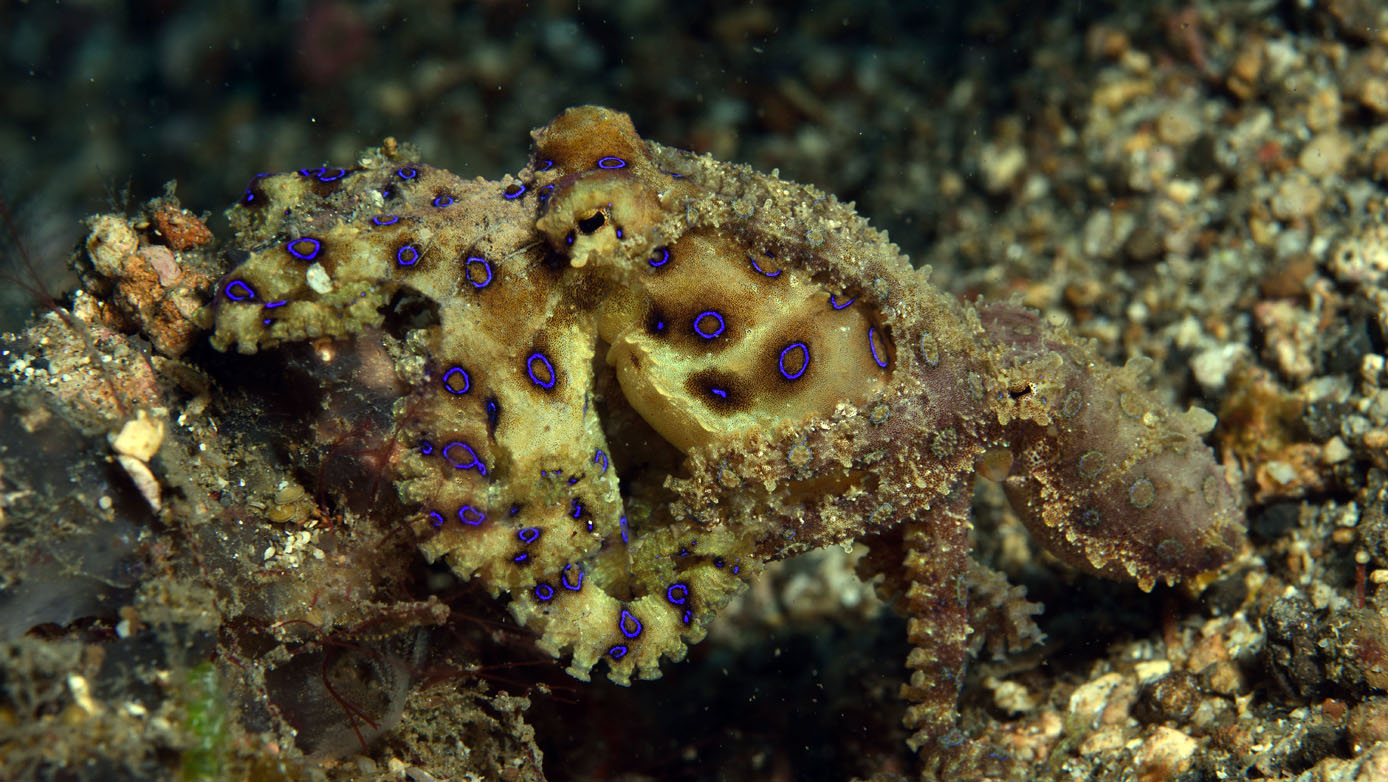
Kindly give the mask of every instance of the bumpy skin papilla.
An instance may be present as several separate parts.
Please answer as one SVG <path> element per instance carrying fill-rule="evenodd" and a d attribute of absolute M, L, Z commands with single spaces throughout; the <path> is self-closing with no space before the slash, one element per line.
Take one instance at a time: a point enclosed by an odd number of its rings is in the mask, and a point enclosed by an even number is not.
<path fill-rule="evenodd" d="M 257 178 L 231 216 L 249 256 L 220 283 L 213 345 L 250 352 L 287 341 L 348 335 L 381 323 L 383 306 L 404 292 L 432 303 L 438 322 L 418 324 L 405 338 L 396 371 L 412 390 L 396 407 L 401 443 L 394 475 L 426 554 L 510 597 L 512 613 L 581 679 L 603 660 L 613 681 L 658 676 L 661 657 L 680 659 L 724 603 L 770 560 L 867 534 L 901 542 L 895 560 L 877 551 L 872 558 L 905 588 L 912 643 L 909 725 L 929 769 L 945 769 L 958 752 L 954 703 L 970 643 L 970 617 L 1029 616 L 1000 606 L 969 611 L 968 500 L 976 467 L 1006 480 L 1009 496 L 1040 542 L 1070 564 L 1149 587 L 1216 569 L 1241 545 L 1241 510 L 1210 451 L 1198 438 L 1199 414 L 1175 415 L 1141 387 L 1136 370 L 1107 366 L 1091 348 L 1014 303 L 973 307 L 941 292 L 852 210 L 821 191 L 639 139 L 626 115 L 593 106 L 569 109 L 536 133 L 528 167 L 498 182 L 471 180 L 383 154 L 357 169 L 314 169 Z"/>

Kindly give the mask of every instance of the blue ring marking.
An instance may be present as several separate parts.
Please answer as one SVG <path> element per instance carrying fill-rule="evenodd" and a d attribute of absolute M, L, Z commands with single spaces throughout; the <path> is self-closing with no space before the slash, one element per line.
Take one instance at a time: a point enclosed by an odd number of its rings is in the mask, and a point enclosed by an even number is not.
<path fill-rule="evenodd" d="M 620 516 L 620 532 L 621 538 L 624 544 L 629 543 L 628 528 L 628 522 L 626 516 Z"/>
<path fill-rule="evenodd" d="M 868 343 L 873 358 L 875 362 L 879 367 L 884 369 L 889 365 L 886 356 L 879 356 L 877 345 L 878 338 L 875 326 L 870 326 L 868 330 Z"/>
<path fill-rule="evenodd" d="M 536 171 L 544 171 L 548 170 L 553 167 L 555 161 L 551 160 L 544 161 L 544 165 L 536 169 Z"/>
<path fill-rule="evenodd" d="M 754 268 L 760 273 L 767 277 L 772 278 L 779 276 L 782 273 L 783 269 L 778 269 L 774 272 L 767 272 L 760 267 L 755 258 L 749 254 L 748 258 Z M 768 252 L 768 257 L 773 257 L 769 254 Z"/>
<path fill-rule="evenodd" d="M 677 605 L 682 605 L 686 602 L 689 592 L 687 585 L 680 583 L 671 584 L 667 589 L 667 600 L 671 603 Z"/>
<path fill-rule="evenodd" d="M 444 517 L 437 511 L 430 511 L 428 515 L 432 527 L 436 529 L 441 529 L 445 522 Z"/>
<path fill-rule="evenodd" d="M 580 480 L 582 476 L 575 476 L 577 477 L 572 477 L 568 479 L 567 483 L 571 486 L 575 484 Z"/>
<path fill-rule="evenodd" d="M 648 261 L 650 266 L 658 268 L 668 263 L 670 256 L 669 249 L 665 247 L 661 247 L 656 249 L 657 254 L 652 256 Z M 659 261 L 656 260 L 659 256 Z"/>
<path fill-rule="evenodd" d="M 513 558 L 513 562 L 517 564 L 526 564 L 529 557 L 529 553 L 522 553 L 517 555 Z"/>
<path fill-rule="evenodd" d="M 721 399 L 726 399 L 728 395 L 727 391 L 723 389 L 715 387 L 710 387 L 710 392 Z"/>
<path fill-rule="evenodd" d="M 534 589 L 534 594 L 537 599 L 541 601 L 548 601 L 554 597 L 554 588 L 547 584 L 537 584 Z"/>
<path fill-rule="evenodd" d="M 721 335 L 725 330 L 725 322 L 723 317 L 717 311 L 711 310 L 707 310 L 698 314 L 693 321 L 693 330 L 701 337 L 705 339 L 713 339 Z M 717 326 L 716 331 L 709 333 L 703 330 L 700 325 L 704 318 L 709 316 L 713 317 L 717 322 Z"/>
<path fill-rule="evenodd" d="M 513 199 L 521 196 L 527 189 L 524 184 L 513 183 L 507 187 L 503 194 L 506 199 Z M 518 188 L 513 191 L 512 188 Z"/>
<path fill-rule="evenodd" d="M 371 217 L 371 222 L 377 226 L 385 226 L 392 225 L 398 222 L 400 218 L 396 215 L 392 214 L 384 214 Z"/>
<path fill-rule="evenodd" d="M 576 498 L 572 498 L 572 517 L 576 519 L 581 517 L 584 509 L 580 499 L 575 497 Z"/>
<path fill-rule="evenodd" d="M 461 395 L 467 393 L 470 388 L 470 376 L 464 369 L 458 366 L 454 366 L 445 372 L 442 378 L 442 384 L 447 391 L 456 395 Z M 463 388 L 457 389 L 450 380 L 455 374 L 461 375 Z"/>
<path fill-rule="evenodd" d="M 256 297 L 254 290 L 248 284 L 241 280 L 232 280 L 225 285 L 224 290 L 224 294 L 230 301 L 244 301 L 252 299 Z"/>
<path fill-rule="evenodd" d="M 493 397 L 486 400 L 485 406 L 486 416 L 490 432 L 494 432 L 499 416 L 499 405 Z"/>
<path fill-rule="evenodd" d="M 481 475 L 486 476 L 486 467 L 480 460 L 473 449 L 465 443 L 460 441 L 454 441 L 447 444 L 442 450 L 443 457 L 457 469 L 471 469 L 475 467 Z M 449 455 L 449 451 L 455 448 L 461 448 L 466 451 L 469 461 L 463 463 Z"/>
<path fill-rule="evenodd" d="M 419 446 L 419 450 L 421 454 L 427 456 L 432 454 L 434 450 L 433 444 L 426 440 L 421 440 Z"/>
<path fill-rule="evenodd" d="M 419 259 L 420 253 L 413 245 L 405 245 L 398 249 L 396 255 L 397 263 L 402 266 L 413 266 Z"/>
<path fill-rule="evenodd" d="M 624 645 L 615 645 L 608 650 L 608 654 L 615 660 L 619 660 L 625 656 L 628 652 L 628 647 Z"/>
<path fill-rule="evenodd" d="M 454 200 L 451 196 L 445 195 L 441 195 L 432 200 L 432 205 L 437 208 L 444 208 L 453 204 Z"/>
<path fill-rule="evenodd" d="M 321 242 L 317 239 L 309 237 L 300 238 L 292 240 L 286 243 L 285 248 L 292 256 L 300 260 L 307 261 L 311 261 L 315 259 L 321 250 Z M 310 249 L 297 249 L 296 245 L 308 244 Z"/>
<path fill-rule="evenodd" d="M 325 169 L 321 170 L 316 177 L 318 181 L 327 183 L 341 179 L 347 174 L 346 170 L 342 169 Z"/>
<path fill-rule="evenodd" d="M 509 508 L 508 512 L 508 516 L 513 517 L 520 511 L 521 507 L 520 503 L 515 503 Z"/>
<path fill-rule="evenodd" d="M 734 565 L 732 569 L 732 574 L 736 575 L 740 573 L 740 565 Z"/>
<path fill-rule="evenodd" d="M 486 514 L 470 505 L 464 505 L 458 509 L 459 520 L 464 523 L 473 526 L 479 525 L 486 519 Z"/>
<path fill-rule="evenodd" d="M 527 358 L 526 369 L 530 379 L 533 383 L 547 390 L 553 389 L 557 381 L 553 366 L 549 359 L 542 353 L 537 351 L 533 353 Z M 533 371 L 533 366 L 536 359 L 542 362 L 550 378 L 547 383 L 539 379 Z"/>
<path fill-rule="evenodd" d="M 621 612 L 618 623 L 618 628 L 626 638 L 631 639 L 639 637 L 643 630 L 642 623 L 632 614 L 624 608 Z M 630 625 L 634 625 L 634 629 L 628 630 Z"/>
<path fill-rule="evenodd" d="M 269 302 L 265 303 L 264 307 L 267 309 L 277 308 L 286 305 L 288 302 L 288 300 L 277 300 L 279 301 Z"/>
<path fill-rule="evenodd" d="M 720 557 L 715 557 L 713 561 L 713 565 L 717 568 L 721 568 L 725 566 L 724 560 Z"/>
<path fill-rule="evenodd" d="M 687 625 L 691 623 L 692 619 L 692 612 L 687 609 L 683 613 L 682 618 L 682 622 Z"/>
<path fill-rule="evenodd" d="M 517 532 L 518 539 L 524 544 L 528 544 L 532 543 L 540 537 L 542 531 L 537 527 L 528 527 L 522 529 Z"/>
<path fill-rule="evenodd" d="M 601 473 L 605 473 L 608 468 L 608 457 L 601 449 L 597 449 L 593 460 L 595 464 L 601 464 Z"/>
<path fill-rule="evenodd" d="M 842 303 L 837 303 L 836 295 L 830 293 L 829 298 L 829 303 L 832 308 L 836 310 L 840 310 L 852 304 L 857 299 L 853 297 Z"/>
<path fill-rule="evenodd" d="M 800 378 L 806 371 L 810 363 L 810 353 L 807 345 L 803 342 L 793 342 L 781 351 L 778 363 L 778 369 L 785 379 L 790 380 L 795 380 Z M 786 366 L 786 358 L 788 353 L 793 349 L 797 347 L 801 349 L 803 356 L 803 360 L 800 365 L 799 370 L 793 373 L 787 371 Z"/>
<path fill-rule="evenodd" d="M 626 166 L 626 161 L 620 158 L 613 156 L 607 156 L 597 160 L 597 167 L 604 169 L 614 169 L 621 168 Z"/>
<path fill-rule="evenodd" d="M 396 171 L 397 176 L 404 180 L 414 179 L 418 174 L 417 168 L 409 167 L 402 167 Z"/>
<path fill-rule="evenodd" d="M 465 279 L 469 282 L 476 288 L 480 289 L 489 285 L 493 278 L 493 273 L 490 263 L 486 259 L 479 257 L 470 257 L 465 260 L 464 269 Z M 472 274 L 472 270 L 474 262 L 480 263 L 486 275 L 485 279 L 481 281 L 474 280 Z"/>
<path fill-rule="evenodd" d="M 576 569 L 577 575 L 577 579 L 576 583 L 571 583 L 568 577 L 568 573 L 573 564 L 571 563 L 565 565 L 561 571 L 561 582 L 565 588 L 571 591 L 580 591 L 581 589 L 584 576 L 584 572 L 580 566 Z"/>
<path fill-rule="evenodd" d="M 327 169 L 323 167 L 318 167 L 316 168 L 311 168 L 301 169 L 297 172 L 300 176 L 308 178 L 309 177 L 317 177 L 324 173 Z"/>
<path fill-rule="evenodd" d="M 538 200 L 542 202 L 546 200 L 551 196 L 555 186 L 552 183 L 541 188 L 538 192 Z"/>
<path fill-rule="evenodd" d="M 262 320 L 262 324 L 266 326 L 270 326 L 275 322 L 274 319 L 267 318 Z"/>

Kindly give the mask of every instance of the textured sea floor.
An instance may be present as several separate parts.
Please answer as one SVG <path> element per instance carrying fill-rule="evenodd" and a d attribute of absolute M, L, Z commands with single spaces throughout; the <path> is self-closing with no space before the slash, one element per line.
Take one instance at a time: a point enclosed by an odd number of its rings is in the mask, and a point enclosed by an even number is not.
<path fill-rule="evenodd" d="M 370 445 L 390 424 L 383 401 L 344 376 L 324 385 L 307 347 L 266 362 L 208 349 L 197 312 L 209 282 L 229 268 L 223 212 L 256 172 L 346 163 L 387 135 L 417 144 L 430 164 L 491 179 L 523 165 L 528 131 L 571 103 L 599 102 L 631 113 L 642 135 L 813 183 L 856 204 L 942 286 L 964 297 L 1012 297 L 1073 325 L 1115 363 L 1144 354 L 1162 396 L 1218 414 L 1210 442 L 1247 492 L 1251 548 L 1203 589 L 1140 589 L 1076 574 L 1037 551 L 993 484 L 976 496 L 976 555 L 1044 603 L 1044 643 L 1004 659 L 976 661 L 964 685 L 961 726 L 991 751 L 981 775 L 1010 779 L 1382 779 L 1388 768 L 1388 250 L 1388 12 L 1372 1 L 1324 3 L 1008 4 L 905 12 L 834 3 L 811 10 L 731 4 L 673 10 L 657 3 L 479 4 L 468 9 L 317 3 L 253 11 L 171 3 L 141 14 L 106 6 L 9 5 L 0 11 L 8 85 L 0 93 L 1 182 L 32 270 L 10 244 L 11 300 L 0 366 L 0 777 L 19 779 L 895 779 L 914 775 L 897 691 L 905 679 L 905 623 L 852 574 L 862 547 L 821 551 L 778 565 L 722 617 L 686 661 L 630 688 L 571 680 L 489 598 L 418 555 L 389 484 L 370 470 Z M 139 245 L 144 278 L 105 248 Z M 49 307 L 23 288 L 68 291 Z M 332 429 L 323 404 L 360 427 Z"/>

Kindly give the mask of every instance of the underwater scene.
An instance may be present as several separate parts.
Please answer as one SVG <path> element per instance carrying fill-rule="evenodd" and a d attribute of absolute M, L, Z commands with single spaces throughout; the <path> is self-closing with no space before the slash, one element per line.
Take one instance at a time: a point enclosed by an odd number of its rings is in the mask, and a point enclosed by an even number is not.
<path fill-rule="evenodd" d="M 1376 0 L 1038 3 L 474 2 L 86 3 L 0 5 L 0 277 L 0 780 L 861 780 L 1388 780 L 1388 8 Z"/>

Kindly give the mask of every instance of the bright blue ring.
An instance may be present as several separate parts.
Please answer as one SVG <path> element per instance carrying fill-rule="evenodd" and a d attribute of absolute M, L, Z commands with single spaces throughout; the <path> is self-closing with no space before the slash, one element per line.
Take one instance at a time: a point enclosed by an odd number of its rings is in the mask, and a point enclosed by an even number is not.
<path fill-rule="evenodd" d="M 526 366 L 527 372 L 532 382 L 541 387 L 547 390 L 551 389 L 555 386 L 557 379 L 551 362 L 543 353 L 535 352 L 528 357 Z M 534 362 L 537 358 L 543 363 L 548 372 L 550 378 L 548 384 L 537 378 L 532 368 Z"/>
<path fill-rule="evenodd" d="M 657 263 L 656 256 L 652 256 L 648 261 L 650 266 L 655 267 L 660 267 L 666 264 L 670 258 L 670 254 L 668 248 L 661 247 L 656 250 L 660 255 L 660 259 Z"/>
<path fill-rule="evenodd" d="M 402 266 L 413 266 L 419 259 L 419 252 L 413 245 L 403 245 L 397 252 L 397 263 Z M 409 254 L 407 259 L 407 250 Z"/>
<path fill-rule="evenodd" d="M 372 220 L 373 224 L 380 226 L 385 226 L 394 224 L 399 221 L 399 216 L 392 214 L 386 215 L 378 215 L 373 217 Z"/>
<path fill-rule="evenodd" d="M 624 645 L 615 645 L 609 649 L 609 655 L 615 660 L 619 660 L 628 653 L 628 648 Z"/>
<path fill-rule="evenodd" d="M 889 365 L 885 358 L 879 357 L 876 342 L 876 331 L 875 326 L 870 326 L 868 332 L 868 342 L 872 356 L 876 364 L 881 368 L 885 368 Z"/>
<path fill-rule="evenodd" d="M 241 280 L 234 280 L 227 283 L 224 289 L 224 293 L 229 300 L 234 301 L 244 301 L 255 298 L 256 295 L 254 291 L 248 284 Z M 242 295 L 238 296 L 233 291 L 234 286 L 240 286 L 241 291 L 245 291 Z"/>
<path fill-rule="evenodd" d="M 332 169 L 335 173 L 328 175 L 328 169 L 322 169 L 316 178 L 321 182 L 331 182 L 343 178 L 347 172 L 343 169 Z"/>
<path fill-rule="evenodd" d="M 642 623 L 633 615 L 628 610 L 623 609 L 619 617 L 618 628 L 626 638 L 631 639 L 639 637 L 643 630 Z M 628 623 L 634 624 L 635 629 L 629 632 L 627 628 Z"/>
<path fill-rule="evenodd" d="M 836 310 L 840 310 L 852 304 L 856 299 L 856 297 L 850 298 L 842 304 L 837 303 L 836 295 L 830 293 L 829 298 L 829 302 L 831 307 Z"/>
<path fill-rule="evenodd" d="M 459 441 L 455 441 L 447 444 L 442 450 L 442 455 L 455 469 L 471 469 L 475 467 L 482 475 L 486 476 L 486 469 L 472 448 L 464 442 Z M 449 456 L 449 451 L 455 447 L 459 447 L 465 450 L 470 460 L 465 463 L 461 463 Z"/>
<path fill-rule="evenodd" d="M 529 527 L 521 529 L 517 533 L 518 538 L 523 544 L 528 544 L 532 543 L 539 538 L 541 534 L 541 530 L 536 527 Z"/>
<path fill-rule="evenodd" d="M 686 601 L 688 597 L 688 587 L 682 583 L 677 583 L 670 585 L 667 589 L 667 600 L 671 603 L 677 605 L 683 605 Z"/>
<path fill-rule="evenodd" d="M 442 377 L 442 382 L 446 390 L 456 395 L 461 395 L 467 393 L 470 388 L 470 376 L 465 370 L 457 366 L 453 366 Z M 463 388 L 460 390 L 455 389 L 449 380 L 455 373 L 460 374 L 463 380 Z"/>
<path fill-rule="evenodd" d="M 430 523 L 433 528 L 438 529 L 442 528 L 445 522 L 444 518 L 438 511 L 431 511 L 428 515 L 431 520 Z"/>
<path fill-rule="evenodd" d="M 725 329 L 725 322 L 721 314 L 713 310 L 706 310 L 695 317 L 693 324 L 693 330 L 700 336 L 706 339 L 713 339 L 721 335 Z M 700 326 L 701 321 L 708 316 L 713 316 L 718 322 L 717 330 L 712 333 L 706 333 Z"/>
<path fill-rule="evenodd" d="M 473 526 L 479 525 L 487 518 L 485 513 L 469 505 L 463 505 L 458 512 L 458 516 L 463 523 Z M 474 517 L 469 519 L 469 513 Z"/>
<path fill-rule="evenodd" d="M 778 363 L 778 369 L 785 379 L 790 380 L 795 380 L 799 378 L 804 374 L 808 367 L 810 362 L 810 353 L 806 344 L 802 342 L 793 342 L 781 351 Z M 787 371 L 785 367 L 785 360 L 787 353 L 797 347 L 801 348 L 804 354 L 804 359 L 799 370 L 793 374 Z"/>
<path fill-rule="evenodd" d="M 568 578 L 568 571 L 574 565 L 571 563 L 565 565 L 561 572 L 561 582 L 565 588 L 571 591 L 580 591 L 584 576 L 584 572 L 581 567 L 577 568 L 577 584 L 571 584 Z"/>
<path fill-rule="evenodd" d="M 410 167 L 402 167 L 395 172 L 402 179 L 407 180 L 415 178 L 418 174 L 417 169 Z"/>
<path fill-rule="evenodd" d="M 446 195 L 442 195 L 435 198 L 432 203 L 433 207 L 442 208 L 452 205 L 455 201 L 452 197 Z"/>
<path fill-rule="evenodd" d="M 604 169 L 618 169 L 626 166 L 626 161 L 620 158 L 613 156 L 608 156 L 602 158 L 597 161 L 597 167 Z"/>
<path fill-rule="evenodd" d="M 554 597 L 554 591 L 552 587 L 547 584 L 539 584 L 534 589 L 534 593 L 536 598 L 541 601 L 548 601 Z"/>
<path fill-rule="evenodd" d="M 485 287 L 493 280 L 493 273 L 489 261 L 483 258 L 477 257 L 469 257 L 465 262 L 464 270 L 466 279 L 476 288 L 480 289 Z M 486 280 L 479 282 L 472 279 L 471 271 L 473 262 L 480 262 L 483 266 L 486 272 Z"/>
<path fill-rule="evenodd" d="M 303 237 L 301 238 L 292 240 L 286 243 L 285 248 L 291 255 L 300 260 L 307 261 L 311 261 L 315 259 L 321 250 L 321 242 L 317 239 L 309 237 Z M 312 244 L 311 250 L 303 251 L 296 250 L 295 246 L 304 243 Z"/>
<path fill-rule="evenodd" d="M 519 189 L 514 192 L 510 193 L 504 191 L 503 196 L 507 199 L 513 199 L 521 196 L 527 189 L 524 184 L 518 184 Z"/>
<path fill-rule="evenodd" d="M 779 269 L 774 272 L 769 273 L 761 268 L 754 257 L 749 255 L 749 260 L 753 266 L 757 271 L 765 276 L 772 278 L 778 276 L 782 273 L 783 269 Z"/>

